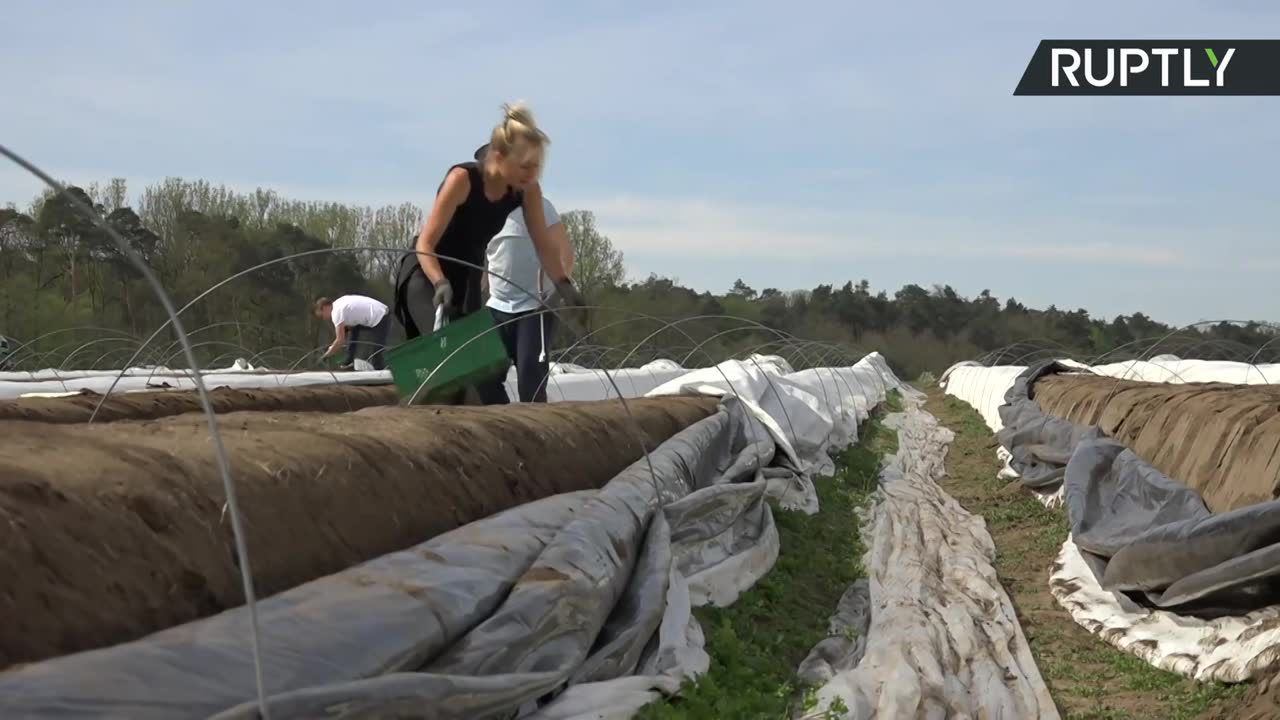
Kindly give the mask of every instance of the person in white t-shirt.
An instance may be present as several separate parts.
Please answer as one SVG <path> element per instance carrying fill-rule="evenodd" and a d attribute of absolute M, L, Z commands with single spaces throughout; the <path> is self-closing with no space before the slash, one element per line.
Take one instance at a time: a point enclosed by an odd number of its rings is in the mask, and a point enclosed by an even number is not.
<path fill-rule="evenodd" d="M 324 297 L 317 300 L 314 306 L 316 317 L 335 326 L 335 339 L 321 359 L 328 358 L 346 349 L 347 357 L 341 368 L 350 370 L 358 359 L 367 362 L 377 371 L 385 368 L 384 357 L 389 335 L 391 316 L 387 305 L 373 298 L 360 295 L 345 295 L 332 300 Z"/>
<path fill-rule="evenodd" d="M 520 402 L 546 402 L 546 382 L 549 369 L 548 351 L 555 327 L 554 314 L 537 311 L 547 306 L 555 291 L 553 280 L 543 271 L 540 258 L 529 234 L 523 209 L 518 208 L 510 213 L 503 227 L 491 240 L 487 249 L 486 263 L 491 274 L 486 274 L 489 296 L 487 304 L 509 355 L 516 368 Z M 549 237 L 558 248 L 565 272 L 572 273 L 574 257 L 565 227 L 551 202 L 544 195 L 542 202 Z"/>

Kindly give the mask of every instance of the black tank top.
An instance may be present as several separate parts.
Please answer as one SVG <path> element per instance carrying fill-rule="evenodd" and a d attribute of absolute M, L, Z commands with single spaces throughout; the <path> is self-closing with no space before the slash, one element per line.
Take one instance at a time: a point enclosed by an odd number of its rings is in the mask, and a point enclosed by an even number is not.
<path fill-rule="evenodd" d="M 452 165 L 450 170 L 461 167 L 467 171 L 470 185 L 470 191 L 463 203 L 457 207 L 435 250 L 436 254 L 483 266 L 486 250 L 490 241 L 502 228 L 511 212 L 522 206 L 523 193 L 510 188 L 498 201 L 490 201 L 485 195 L 482 169 L 487 145 L 477 150 L 475 154 L 476 160 Z M 475 270 L 443 259 L 441 264 L 446 276 L 455 287 L 460 286 L 460 280 Z M 437 192 L 443 187 L 443 180 Z"/>

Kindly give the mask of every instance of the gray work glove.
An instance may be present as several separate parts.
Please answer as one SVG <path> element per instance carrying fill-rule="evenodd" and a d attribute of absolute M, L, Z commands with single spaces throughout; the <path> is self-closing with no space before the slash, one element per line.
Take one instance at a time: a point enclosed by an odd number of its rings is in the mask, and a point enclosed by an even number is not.
<path fill-rule="evenodd" d="M 557 314 L 585 328 L 587 319 L 586 300 L 575 286 L 570 278 L 556 282 L 555 287 L 555 293 L 559 310 Z"/>
<path fill-rule="evenodd" d="M 556 283 L 555 290 L 560 299 L 561 306 L 567 309 L 574 308 L 583 308 L 587 303 L 579 291 L 574 285 L 571 279 L 566 279 Z"/>
<path fill-rule="evenodd" d="M 441 281 L 435 285 L 433 299 L 434 306 L 437 308 L 443 306 L 447 308 L 451 307 L 453 299 L 453 290 L 450 283 L 447 279 L 441 279 Z"/>

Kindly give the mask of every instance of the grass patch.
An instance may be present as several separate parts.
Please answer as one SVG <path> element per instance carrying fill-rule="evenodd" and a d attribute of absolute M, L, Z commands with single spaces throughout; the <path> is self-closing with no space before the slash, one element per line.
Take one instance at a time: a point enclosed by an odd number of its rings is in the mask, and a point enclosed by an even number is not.
<path fill-rule="evenodd" d="M 847 587 L 864 574 L 861 560 L 864 551 L 854 510 L 865 502 L 877 483 L 881 459 L 897 450 L 896 433 L 880 424 L 885 414 L 902 410 L 902 398 L 895 391 L 862 427 L 859 442 L 835 456 L 835 476 L 814 481 L 822 509 L 815 516 L 773 508 L 782 546 L 775 568 L 728 608 L 699 607 L 694 613 L 704 630 L 711 661 L 709 672 L 684 686 L 679 696 L 649 705 L 638 716 L 650 720 L 676 720 L 714 718 L 783 718 L 797 705 L 811 706 L 814 696 L 796 684 L 795 669 L 815 644 L 827 635 L 828 620 Z"/>
<path fill-rule="evenodd" d="M 1100 640 L 1076 624 L 1048 591 L 1049 569 L 1069 531 L 1065 509 L 1049 510 L 1017 484 L 999 480 L 993 435 L 973 407 L 932 387 L 920 387 L 930 395 L 927 410 L 957 434 L 946 459 L 948 477 L 943 486 L 971 512 L 983 516 L 997 548 L 995 568 L 1014 605 L 1041 672 L 1065 720 L 1193 720 L 1217 702 L 1242 696 L 1249 687 L 1196 682 L 1157 668 Z"/>

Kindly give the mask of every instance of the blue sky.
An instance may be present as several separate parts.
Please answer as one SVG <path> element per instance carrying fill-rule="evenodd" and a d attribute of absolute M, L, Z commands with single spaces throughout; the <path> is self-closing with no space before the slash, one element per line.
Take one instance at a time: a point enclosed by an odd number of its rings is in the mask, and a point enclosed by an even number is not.
<path fill-rule="evenodd" d="M 0 117 L 0 139 L 61 178 L 79 183 L 125 176 L 135 189 L 168 176 L 200 178 L 248 189 L 263 185 L 296 197 L 367 204 L 428 202 L 448 164 L 471 157 L 507 100 L 527 99 L 553 140 L 543 186 L 559 209 L 592 208 L 602 228 L 625 251 L 632 276 L 658 272 L 700 289 L 726 290 L 738 276 L 753 286 L 789 289 L 867 278 L 876 289 L 947 283 L 969 296 L 983 289 L 1036 306 L 1082 307 L 1105 316 L 1140 310 L 1171 323 L 1223 318 L 1274 319 L 1280 314 L 1277 179 L 1280 156 L 1280 98 L 1036 98 L 1011 95 L 1032 52 L 1041 38 L 1280 38 L 1280 4 L 1269 0 L 1187 0 L 1052 3 L 1026 2 L 625 2 L 355 3 L 40 2 L 7 2 L 5 24 L 19 30 L 0 47 L 0 65 L 12 71 Z M 0 168 L 0 202 L 27 203 L 39 186 L 15 167 Z"/>

